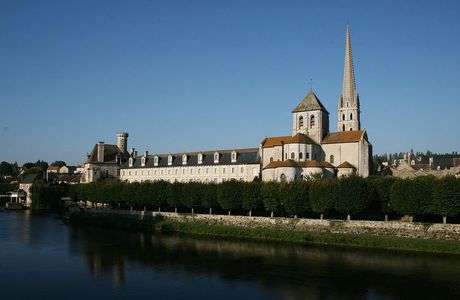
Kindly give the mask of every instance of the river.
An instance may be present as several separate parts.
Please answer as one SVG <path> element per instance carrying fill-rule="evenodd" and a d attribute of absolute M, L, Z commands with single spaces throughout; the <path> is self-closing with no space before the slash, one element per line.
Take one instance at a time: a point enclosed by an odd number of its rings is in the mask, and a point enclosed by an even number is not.
<path fill-rule="evenodd" d="M 79 227 L 66 224 L 55 215 L 50 214 L 34 215 L 27 211 L 15 212 L 0 210 L 0 299 L 214 299 L 460 299 L 460 256 L 336 247 L 243 241 L 202 237 L 186 237 L 175 235 L 154 235 L 98 228 Z"/>

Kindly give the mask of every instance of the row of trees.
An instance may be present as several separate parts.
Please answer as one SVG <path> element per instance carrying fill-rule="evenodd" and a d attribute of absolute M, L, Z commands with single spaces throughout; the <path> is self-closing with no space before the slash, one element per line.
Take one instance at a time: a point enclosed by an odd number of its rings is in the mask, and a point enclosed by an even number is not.
<path fill-rule="evenodd" d="M 406 180 L 389 177 L 370 177 L 365 179 L 357 176 L 352 176 L 334 180 L 318 179 L 307 181 L 294 181 L 287 183 L 265 182 L 266 183 L 254 182 L 249 183 L 230 181 L 221 184 L 181 183 L 169 183 L 164 181 L 136 183 L 107 183 L 101 182 L 71 186 L 70 192 L 73 199 L 108 204 L 114 207 L 135 207 L 141 209 L 162 209 L 187 210 L 193 213 L 197 209 L 205 209 L 212 213 L 213 209 L 223 209 L 230 213 L 246 211 L 249 216 L 255 211 L 269 213 L 272 217 L 276 214 L 287 214 L 295 217 L 319 214 L 321 219 L 325 215 L 347 215 L 347 219 L 356 216 L 364 217 L 372 213 L 384 214 L 386 220 L 390 214 L 417 216 L 424 215 L 436 215 L 443 216 L 446 223 L 446 217 L 460 215 L 460 179 L 449 177 L 439 179 L 429 176 Z"/>

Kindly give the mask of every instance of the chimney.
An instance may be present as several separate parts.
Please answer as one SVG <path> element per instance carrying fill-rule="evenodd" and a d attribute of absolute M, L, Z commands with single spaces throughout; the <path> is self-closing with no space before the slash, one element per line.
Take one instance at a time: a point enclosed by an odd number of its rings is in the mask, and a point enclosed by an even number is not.
<path fill-rule="evenodd" d="M 148 152 L 149 151 L 145 150 L 144 155 L 144 157 L 147 157 L 148 156 Z"/>
<path fill-rule="evenodd" d="M 97 160 L 98 162 L 103 163 L 104 161 L 104 142 L 102 141 L 101 140 L 98 144 Z"/>
<path fill-rule="evenodd" d="M 136 153 L 135 148 L 131 148 L 130 156 L 133 157 L 135 156 L 135 151 Z"/>

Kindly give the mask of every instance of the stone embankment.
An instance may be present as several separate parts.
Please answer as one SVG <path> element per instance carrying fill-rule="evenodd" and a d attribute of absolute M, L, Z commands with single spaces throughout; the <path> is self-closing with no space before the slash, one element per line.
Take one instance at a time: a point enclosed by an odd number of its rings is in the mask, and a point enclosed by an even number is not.
<path fill-rule="evenodd" d="M 280 218 L 260 217 L 238 216 L 176 213 L 164 212 L 140 211 L 127 211 L 107 209 L 88 209 L 86 212 L 96 214 L 121 215 L 128 215 L 133 217 L 144 218 L 152 217 L 160 215 L 168 220 L 179 222 L 192 222 L 210 225 L 243 227 L 252 228 L 266 228 L 298 231 L 315 232 L 340 233 L 345 234 L 366 234 L 371 235 L 426 239 L 460 240 L 460 224 L 445 224 L 417 223 L 394 221 L 356 221 L 307 219 L 299 218 Z"/>

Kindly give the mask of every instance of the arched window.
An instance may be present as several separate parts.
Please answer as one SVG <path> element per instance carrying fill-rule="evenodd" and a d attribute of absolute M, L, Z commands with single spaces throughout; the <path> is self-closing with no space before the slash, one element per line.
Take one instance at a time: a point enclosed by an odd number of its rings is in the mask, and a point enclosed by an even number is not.
<path fill-rule="evenodd" d="M 303 159 L 303 154 L 301 151 L 299 154 L 299 160 L 302 159 Z"/>
<path fill-rule="evenodd" d="M 350 114 L 350 120 L 353 120 L 353 114 Z"/>
<path fill-rule="evenodd" d="M 295 153 L 293 152 L 291 152 L 291 159 L 295 159 Z"/>
<path fill-rule="evenodd" d="M 310 128 L 313 128 L 315 125 L 315 117 L 312 115 L 310 118 Z"/>
<path fill-rule="evenodd" d="M 343 114 L 342 119 L 343 120 L 345 120 L 345 114 Z"/>
<path fill-rule="evenodd" d="M 302 129 L 304 124 L 304 121 L 302 116 L 300 116 L 299 119 L 299 129 Z"/>
<path fill-rule="evenodd" d="M 343 123 L 342 130 L 343 131 L 345 131 L 345 125 Z"/>
<path fill-rule="evenodd" d="M 334 162 L 334 156 L 332 155 L 330 155 L 330 163 L 333 164 Z"/>
<path fill-rule="evenodd" d="M 273 162 L 273 157 L 270 157 L 270 162 Z"/>
<path fill-rule="evenodd" d="M 310 157 L 309 152 L 307 152 L 306 155 L 306 159 L 309 159 Z"/>
<path fill-rule="evenodd" d="M 283 174 L 281 174 L 280 179 L 281 182 L 285 182 L 286 180 L 286 176 L 283 172 Z"/>
<path fill-rule="evenodd" d="M 353 131 L 353 128 L 350 128 L 350 131 Z"/>

